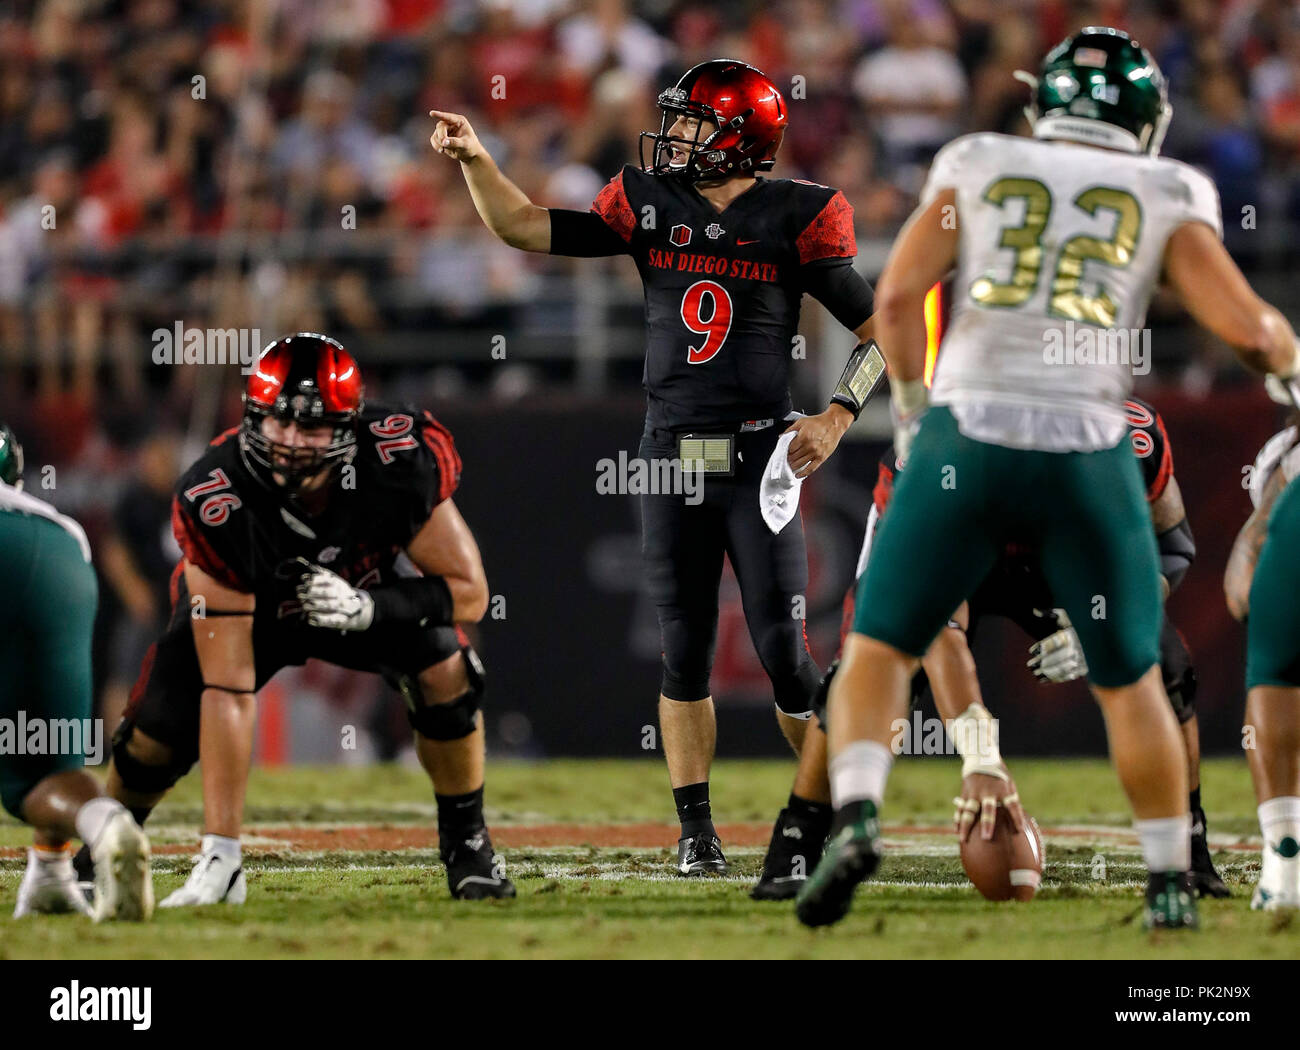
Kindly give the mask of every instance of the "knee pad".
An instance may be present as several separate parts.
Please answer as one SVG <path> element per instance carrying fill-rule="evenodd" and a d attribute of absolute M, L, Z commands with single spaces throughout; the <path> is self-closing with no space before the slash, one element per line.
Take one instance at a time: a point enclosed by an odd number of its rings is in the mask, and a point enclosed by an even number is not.
<path fill-rule="evenodd" d="M 816 664 L 810 658 L 805 660 L 793 675 L 772 678 L 776 706 L 782 713 L 794 717 L 809 718 L 813 711 L 815 698 L 821 688 L 822 676 Z"/>
<path fill-rule="evenodd" d="M 410 676 L 405 676 L 397 684 L 407 701 L 409 722 L 415 732 L 428 739 L 442 741 L 461 739 L 471 734 L 477 727 L 477 717 L 484 689 L 485 675 L 482 662 L 471 646 L 465 646 L 460 650 L 464 657 L 469 685 L 468 691 L 450 702 L 429 704 L 424 702 L 418 682 Z"/>
<path fill-rule="evenodd" d="M 828 695 L 830 686 L 840 664 L 840 659 L 838 655 L 831 663 L 822 677 L 812 698 L 812 709 L 822 730 L 826 732 L 829 728 L 827 713 Z"/>
<path fill-rule="evenodd" d="M 1161 673 L 1164 686 L 1180 725 L 1187 722 L 1195 715 L 1195 700 L 1197 688 L 1197 677 L 1191 662 L 1190 654 L 1180 633 L 1166 618 L 1161 637 Z"/>
<path fill-rule="evenodd" d="M 660 693 L 668 699 L 680 702 L 697 702 L 709 697 L 710 693 L 709 675 L 707 671 L 703 674 L 681 675 L 669 668 L 665 662 L 662 672 Z"/>
<path fill-rule="evenodd" d="M 805 716 L 809 713 L 822 676 L 808 650 L 804 622 L 786 617 L 777 621 L 750 625 L 757 655 L 772 685 L 777 708 L 788 715 Z"/>
<path fill-rule="evenodd" d="M 151 765 L 141 762 L 129 753 L 128 744 L 132 731 L 132 726 L 124 721 L 115 732 L 112 743 L 112 754 L 114 767 L 123 784 L 128 790 L 142 794 L 158 794 L 168 790 L 193 766 L 193 760 L 185 761 L 178 757 L 176 749 L 172 746 L 172 759 L 164 765 Z"/>
<path fill-rule="evenodd" d="M 693 702 L 705 699 L 710 695 L 710 676 L 713 653 L 713 626 L 711 622 L 689 621 L 685 618 L 673 618 L 662 622 L 663 662 L 661 694 L 669 699 L 681 702 Z"/>

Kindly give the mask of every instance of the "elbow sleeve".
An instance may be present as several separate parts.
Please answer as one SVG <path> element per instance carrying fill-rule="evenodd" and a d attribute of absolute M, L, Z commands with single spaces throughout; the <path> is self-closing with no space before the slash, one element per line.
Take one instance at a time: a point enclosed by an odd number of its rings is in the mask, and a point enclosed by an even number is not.
<path fill-rule="evenodd" d="M 840 324 L 851 330 L 856 329 L 872 315 L 875 307 L 873 290 L 870 285 L 853 267 L 853 260 L 849 258 L 837 258 L 828 264 L 806 266 L 804 273 L 804 290 L 824 305 Z"/>
<path fill-rule="evenodd" d="M 602 257 L 623 254 L 628 251 L 628 244 L 595 213 L 553 208 L 548 209 L 551 227 L 550 254 L 575 257 Z"/>
<path fill-rule="evenodd" d="M 1196 553 L 1195 542 L 1188 520 L 1185 516 L 1179 523 L 1157 536 L 1157 541 L 1161 565 L 1161 572 L 1168 582 L 1171 594 L 1179 586 L 1195 558 Z"/>

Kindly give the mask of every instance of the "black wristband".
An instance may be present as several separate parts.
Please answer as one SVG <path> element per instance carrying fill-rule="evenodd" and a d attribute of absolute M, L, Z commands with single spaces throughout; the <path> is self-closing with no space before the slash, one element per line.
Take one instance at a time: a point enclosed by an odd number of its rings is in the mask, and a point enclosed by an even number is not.
<path fill-rule="evenodd" d="M 1167 581 L 1171 593 L 1179 586 L 1195 558 L 1196 548 L 1189 521 L 1185 516 L 1176 525 L 1157 536 L 1157 541 L 1161 564 L 1161 573 Z"/>
<path fill-rule="evenodd" d="M 873 338 L 864 343 L 859 344 L 850 355 L 836 388 L 830 400 L 848 409 L 856 419 L 867 402 L 884 381 L 887 371 L 883 356 Z"/>
<path fill-rule="evenodd" d="M 448 625 L 453 622 L 454 603 L 446 579 L 439 575 L 428 575 L 420 577 L 404 578 L 392 584 L 367 591 L 374 603 L 372 627 L 385 623 L 413 623 L 422 626 L 432 625 L 439 626 Z"/>

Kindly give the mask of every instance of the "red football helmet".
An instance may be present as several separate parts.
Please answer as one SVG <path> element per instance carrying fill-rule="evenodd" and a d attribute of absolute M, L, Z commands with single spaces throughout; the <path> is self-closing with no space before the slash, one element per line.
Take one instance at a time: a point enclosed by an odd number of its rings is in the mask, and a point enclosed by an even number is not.
<path fill-rule="evenodd" d="M 316 333 L 298 333 L 275 340 L 264 349 L 244 393 L 244 415 L 240 433 L 240 451 L 249 470 L 266 482 L 277 482 L 292 493 L 307 479 L 350 458 L 356 444 L 355 421 L 363 406 L 361 377 L 354 359 L 338 341 Z M 317 447 L 288 446 L 269 440 L 262 431 L 262 421 L 268 417 L 310 428 L 333 427 L 330 444 Z"/>
<path fill-rule="evenodd" d="M 773 81 L 757 68 L 736 60 L 716 59 L 699 64 L 687 72 L 676 85 L 660 94 L 657 105 L 663 111 L 660 132 L 642 132 L 640 140 L 642 166 L 649 173 L 682 175 L 696 182 L 771 170 L 788 120 L 785 101 Z M 701 139 L 703 124 L 698 125 L 693 138 L 669 135 L 670 127 L 683 115 L 711 122 L 717 129 Z M 653 143 L 650 163 L 646 163 L 645 151 L 647 139 Z"/>

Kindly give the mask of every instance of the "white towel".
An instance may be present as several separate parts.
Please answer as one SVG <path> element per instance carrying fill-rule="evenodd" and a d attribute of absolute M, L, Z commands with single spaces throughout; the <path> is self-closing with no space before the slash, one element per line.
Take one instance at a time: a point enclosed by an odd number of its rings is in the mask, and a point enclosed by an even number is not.
<path fill-rule="evenodd" d="M 798 511 L 799 494 L 804 480 L 796 476 L 788 460 L 790 445 L 797 433 L 792 431 L 781 435 L 764 471 L 759 494 L 761 514 L 765 522 L 774 534 L 779 534 L 794 517 Z"/>

